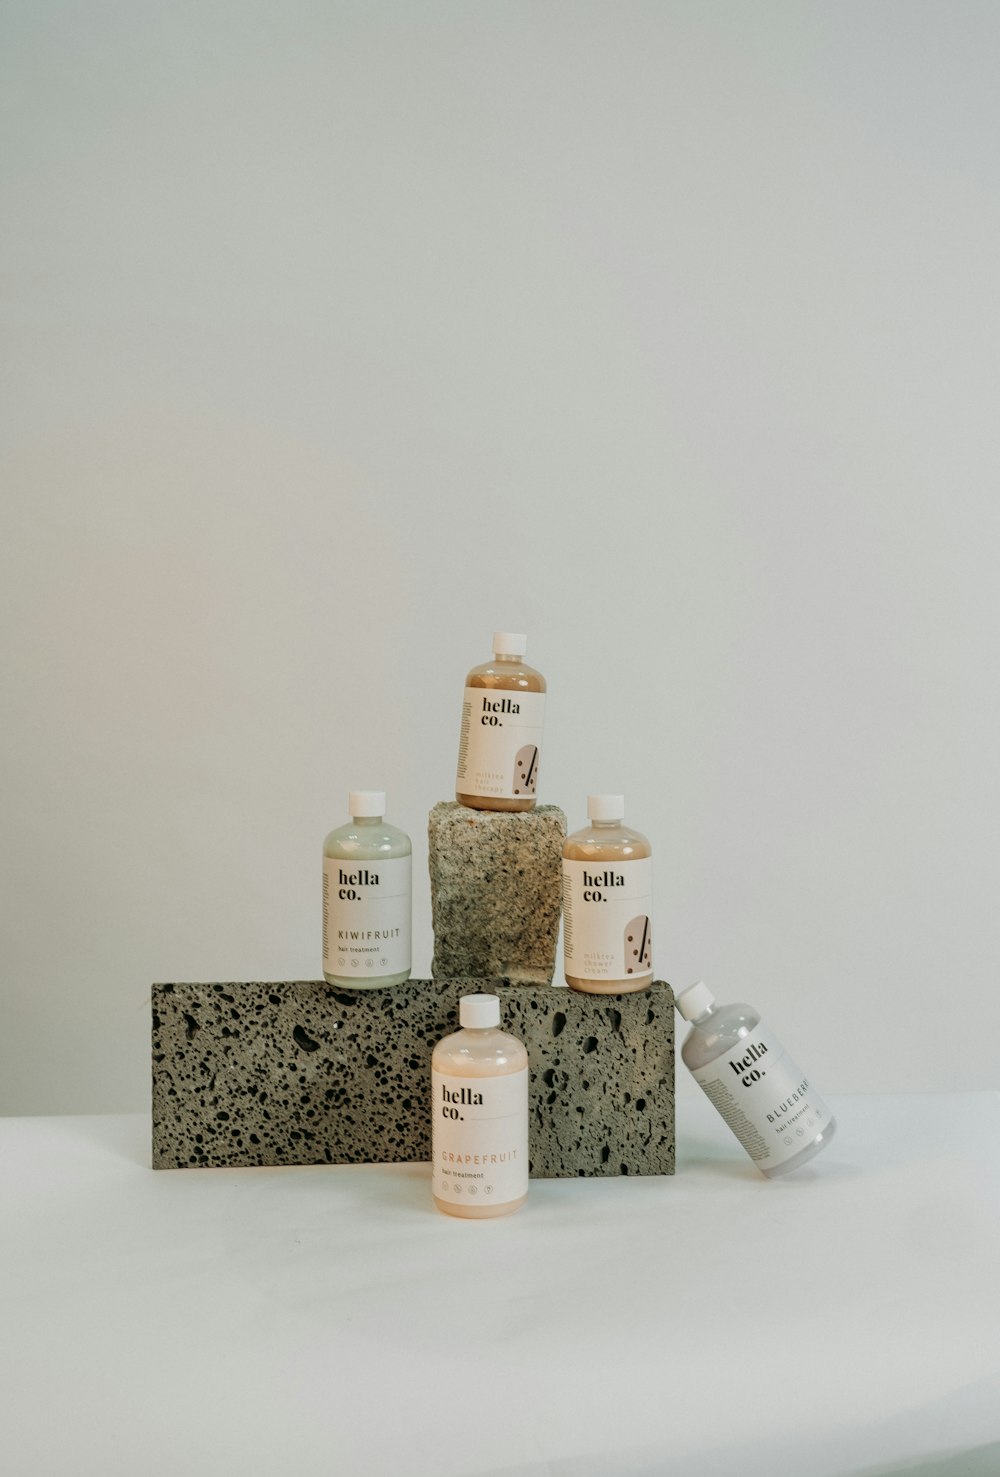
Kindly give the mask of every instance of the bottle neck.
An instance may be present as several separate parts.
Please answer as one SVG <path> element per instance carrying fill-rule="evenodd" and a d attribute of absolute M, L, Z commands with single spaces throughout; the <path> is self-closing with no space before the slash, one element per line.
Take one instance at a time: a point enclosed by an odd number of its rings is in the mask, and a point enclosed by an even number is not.
<path fill-rule="evenodd" d="M 613 829 L 619 827 L 623 824 L 623 817 L 618 817 L 613 819 L 594 819 L 589 822 L 594 829 Z"/>
<path fill-rule="evenodd" d="M 507 653 L 493 652 L 493 658 L 495 662 L 516 665 L 521 663 L 522 658 L 514 654 Z"/>
<path fill-rule="evenodd" d="M 372 828 L 381 824 L 383 820 L 383 816 L 364 816 L 360 817 L 352 817 L 352 821 L 356 826 Z"/>
<path fill-rule="evenodd" d="M 694 1025 L 699 1025 L 710 1019 L 716 1012 L 716 1006 L 712 1004 L 707 1006 L 699 1015 L 690 1019 L 689 1024 Z"/>

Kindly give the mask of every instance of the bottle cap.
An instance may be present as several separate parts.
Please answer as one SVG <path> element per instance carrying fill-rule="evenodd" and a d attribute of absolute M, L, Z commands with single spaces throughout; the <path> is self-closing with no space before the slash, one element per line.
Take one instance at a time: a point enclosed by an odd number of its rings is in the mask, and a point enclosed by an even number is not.
<path fill-rule="evenodd" d="M 684 990 L 674 998 L 676 1008 L 683 1018 L 688 1021 L 694 1020 L 700 1016 L 715 1003 L 715 998 L 705 983 L 699 980 Z"/>
<path fill-rule="evenodd" d="M 459 1020 L 461 1027 L 473 1029 L 495 1027 L 500 1025 L 500 998 L 492 994 L 477 994 L 462 997 L 459 1006 Z"/>
<path fill-rule="evenodd" d="M 526 651 L 527 637 L 523 634 L 516 634 L 498 631 L 493 633 L 493 655 L 502 655 L 523 657 Z"/>
<path fill-rule="evenodd" d="M 385 813 L 385 806 L 386 796 L 384 791 L 355 791 L 349 793 L 349 811 L 352 818 L 359 818 L 382 817 Z"/>
<path fill-rule="evenodd" d="M 604 821 L 622 820 L 625 812 L 623 794 L 595 794 L 587 796 L 587 811 L 589 820 Z"/>

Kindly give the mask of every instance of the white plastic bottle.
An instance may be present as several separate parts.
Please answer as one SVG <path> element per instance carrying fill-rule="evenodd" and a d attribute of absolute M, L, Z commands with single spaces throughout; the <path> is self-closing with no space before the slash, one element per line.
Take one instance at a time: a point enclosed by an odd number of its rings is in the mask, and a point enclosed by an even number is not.
<path fill-rule="evenodd" d="M 828 1143 L 837 1126 L 830 1110 L 751 1005 L 741 1004 L 718 1006 L 705 983 L 700 980 L 676 996 L 676 1008 L 685 1020 L 694 1023 L 681 1048 L 682 1059 L 763 1175 L 778 1178 L 807 1162 Z"/>
<path fill-rule="evenodd" d="M 528 1056 L 520 1040 L 500 1030 L 500 998 L 489 993 L 462 997 L 459 1008 L 460 1030 L 442 1039 L 432 1051 L 432 1185 L 435 1204 L 443 1213 L 462 1218 L 492 1218 L 512 1213 L 524 1204 L 528 1190 L 529 1160 L 528 1131 Z"/>
<path fill-rule="evenodd" d="M 652 849 L 646 837 L 623 824 L 624 800 L 622 795 L 589 795 L 587 802 L 590 825 L 568 836 L 563 848 L 564 965 L 566 982 L 573 988 L 586 993 L 605 994 L 633 992 L 647 988 L 652 980 Z"/>
<path fill-rule="evenodd" d="M 473 668 L 467 675 L 464 693 L 456 783 L 456 800 L 470 808 L 505 811 L 531 811 L 535 806 L 545 707 L 546 682 L 540 673 L 525 664 L 526 636 L 496 631 L 493 637 L 494 660 Z"/>
<path fill-rule="evenodd" d="M 384 821 L 385 792 L 360 791 L 349 793 L 350 822 L 330 832 L 324 844 L 323 877 L 323 966 L 326 982 L 357 988 L 375 988 L 401 984 L 409 978 L 411 967 L 411 841 L 404 832 Z"/>

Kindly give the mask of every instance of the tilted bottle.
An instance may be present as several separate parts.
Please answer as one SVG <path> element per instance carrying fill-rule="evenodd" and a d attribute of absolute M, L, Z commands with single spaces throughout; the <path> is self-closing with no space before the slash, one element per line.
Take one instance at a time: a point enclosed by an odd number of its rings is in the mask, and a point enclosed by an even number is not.
<path fill-rule="evenodd" d="M 323 968 L 326 981 L 355 988 L 385 987 L 405 982 L 411 971 L 411 841 L 404 832 L 384 821 L 385 792 L 357 791 L 349 794 L 350 821 L 325 837 L 323 867 Z"/>
<path fill-rule="evenodd" d="M 676 996 L 676 1008 L 684 1019 L 693 1023 L 680 1051 L 683 1061 L 761 1172 L 768 1177 L 780 1177 L 805 1163 L 827 1145 L 837 1125 L 826 1104 L 751 1005 L 741 1004 L 718 1006 L 706 984 L 700 980 Z"/>
<path fill-rule="evenodd" d="M 494 994 L 463 996 L 459 1006 L 460 1030 L 440 1040 L 432 1054 L 432 1186 L 435 1205 L 443 1212 L 461 1218 L 493 1218 L 511 1213 L 522 1207 L 528 1192 L 529 1158 L 528 1131 L 528 1056 L 522 1041 L 500 1030 L 500 1001 Z"/>
<path fill-rule="evenodd" d="M 606 994 L 633 992 L 647 988 L 652 980 L 652 874 L 651 845 L 644 835 L 624 825 L 624 800 L 622 795 L 590 795 L 587 802 L 590 825 L 570 835 L 562 847 L 565 981 L 573 988 L 587 993 Z"/>
<path fill-rule="evenodd" d="M 525 664 L 526 636 L 496 631 L 493 638 L 494 660 L 473 668 L 467 675 L 464 693 L 456 783 L 456 800 L 470 808 L 500 811 L 531 811 L 535 806 L 545 706 L 546 682 L 540 673 Z"/>

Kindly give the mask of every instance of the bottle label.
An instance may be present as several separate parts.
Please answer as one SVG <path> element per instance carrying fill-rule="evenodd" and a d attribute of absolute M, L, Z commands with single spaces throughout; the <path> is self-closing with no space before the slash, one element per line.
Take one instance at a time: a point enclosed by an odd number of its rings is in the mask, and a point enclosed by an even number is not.
<path fill-rule="evenodd" d="M 514 1073 L 486 1076 L 455 1076 L 432 1070 L 432 1180 L 434 1196 L 449 1203 L 473 1206 L 503 1205 L 527 1194 L 529 1166 L 528 1135 L 528 1067 Z"/>
<path fill-rule="evenodd" d="M 564 957 L 566 973 L 577 978 L 610 981 L 652 975 L 651 934 L 652 891 L 652 858 L 638 858 L 619 862 L 563 860 Z"/>
<path fill-rule="evenodd" d="M 732 1048 L 692 1074 L 755 1163 L 766 1170 L 777 1166 L 797 1154 L 831 1123 L 831 1111 L 773 1034 L 760 1024 Z"/>
<path fill-rule="evenodd" d="M 464 693 L 456 788 L 460 794 L 513 799 L 535 796 L 536 792 L 545 703 L 545 693 L 466 687 Z"/>
<path fill-rule="evenodd" d="M 324 973 L 353 978 L 363 983 L 411 969 L 411 856 L 404 857 L 363 861 L 324 857 L 323 880 L 323 947 Z"/>

